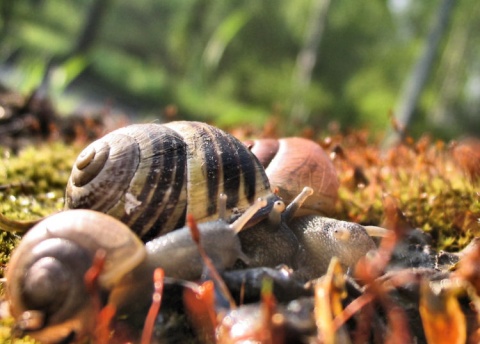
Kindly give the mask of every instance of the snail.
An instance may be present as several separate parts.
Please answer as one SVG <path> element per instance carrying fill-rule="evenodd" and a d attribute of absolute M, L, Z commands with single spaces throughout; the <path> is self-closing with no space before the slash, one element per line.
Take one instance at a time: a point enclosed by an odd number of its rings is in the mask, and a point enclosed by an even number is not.
<path fill-rule="evenodd" d="M 358 224 L 315 215 L 308 215 L 301 217 L 295 218 L 290 221 L 289 225 L 305 251 L 305 257 L 298 272 L 299 275 L 307 279 L 320 276 L 326 272 L 331 259 L 335 256 L 344 268 L 354 268 L 359 259 L 364 256 L 370 251 L 376 249 L 376 245 L 372 237 L 384 236 L 387 230 L 376 226 L 362 226 Z"/>
<path fill-rule="evenodd" d="M 126 224 L 145 241 L 184 226 L 186 213 L 192 214 L 199 223 L 218 218 L 216 201 L 221 193 L 227 195 L 227 221 L 233 221 L 259 197 L 266 199 L 269 205 L 253 217 L 251 225 L 267 215 L 272 205 L 279 197 L 272 193 L 268 179 L 262 166 L 248 148 L 234 137 L 219 129 L 202 122 L 178 121 L 165 124 L 150 123 L 130 125 L 111 132 L 87 146 L 76 159 L 66 187 L 64 209 L 92 209 L 114 216 Z M 0 225 L 3 230 L 25 232 L 39 221 L 14 221 L 0 215 Z"/>
<path fill-rule="evenodd" d="M 140 240 L 125 224 L 110 216 L 96 211 L 79 209 L 60 212 L 41 221 L 28 232 L 15 250 L 7 270 L 7 298 L 16 321 L 16 332 L 29 334 L 46 343 L 61 341 L 65 339 L 78 339 L 93 332 L 95 306 L 83 280 L 84 275 L 93 263 L 94 257 L 98 250 L 105 250 L 106 264 L 98 279 L 102 292 L 109 295 L 108 301 L 122 312 L 150 300 L 151 277 L 155 268 L 162 267 L 166 276 L 189 280 L 198 279 L 203 271 L 203 265 L 196 246 L 191 238 L 190 229 L 185 227 L 151 240 L 145 246 Z M 255 203 L 231 225 L 224 218 L 199 224 L 202 246 L 220 271 L 232 266 L 239 258 L 253 266 L 262 266 L 272 261 L 267 250 L 260 258 L 247 256 L 242 250 L 242 244 L 237 234 L 266 202 L 262 200 Z M 307 187 L 287 209 L 284 214 L 290 218 L 312 191 Z M 283 209 L 277 203 L 269 220 L 272 225 L 269 230 L 271 235 Z M 297 253 L 295 249 L 289 255 L 273 248 L 274 256 L 292 260 Z M 226 214 L 226 197 L 220 197 L 220 214 Z"/>
<path fill-rule="evenodd" d="M 264 139 L 252 140 L 244 142 L 264 167 L 272 189 L 278 190 L 278 195 L 288 204 L 295 198 L 300 190 L 305 186 L 313 188 L 314 192 L 305 202 L 298 212 L 297 216 L 312 214 L 332 215 L 338 196 L 339 182 L 335 168 L 331 160 L 322 147 L 312 140 L 298 137 L 290 137 L 278 139 Z"/>
<path fill-rule="evenodd" d="M 142 305 L 148 304 L 153 291 L 151 277 L 156 268 L 161 267 L 167 276 L 185 280 L 198 280 L 204 269 L 198 249 L 191 237 L 190 228 L 184 227 L 153 239 L 145 244 L 124 224 L 111 216 L 96 211 L 79 209 L 60 212 L 41 221 L 28 232 L 15 250 L 7 269 L 7 299 L 16 322 L 16 332 L 29 334 L 46 343 L 60 342 L 66 339 L 75 340 L 92 333 L 95 325 L 95 305 L 84 281 L 84 276 L 93 263 L 95 256 L 100 249 L 105 251 L 105 265 L 99 277 L 99 284 L 102 295 L 119 310 L 119 315 L 127 314 Z M 244 227 L 267 202 L 259 199 L 231 225 L 225 220 L 227 197 L 219 196 L 219 219 L 199 224 L 200 241 L 205 251 L 220 271 L 233 267 L 236 261 L 241 260 L 254 267 L 273 266 L 289 260 L 302 269 L 305 257 L 299 253 L 305 240 L 299 244 L 294 234 L 285 237 L 286 243 L 281 247 L 270 246 L 263 241 L 269 239 L 263 235 L 275 236 L 277 225 L 285 232 L 288 228 L 287 224 L 295 225 L 294 214 L 312 192 L 311 188 L 305 188 L 283 213 L 282 204 L 275 204 L 269 218 L 258 229 L 262 234 L 251 242 L 255 248 L 263 246 L 260 255 L 249 255 L 253 251 L 241 237 Z M 332 251 L 327 248 L 333 241 L 320 238 L 316 243 L 316 250 L 329 252 L 321 258 L 327 261 L 340 250 L 336 246 Z M 357 240 L 358 235 L 353 232 L 346 251 L 358 244 L 369 249 L 364 240 Z M 258 224 L 247 231 L 254 231 Z M 309 240 L 313 243 L 317 239 L 313 237 Z"/>
<path fill-rule="evenodd" d="M 76 340 L 93 332 L 96 309 L 83 278 L 93 263 L 95 256 L 99 250 L 105 251 L 105 263 L 98 280 L 102 295 L 108 295 L 108 302 L 121 312 L 139 302 L 149 302 L 153 288 L 151 277 L 155 268 L 161 267 L 167 276 L 183 279 L 199 279 L 204 268 L 198 250 L 190 235 L 190 229 L 185 227 L 152 240 L 146 246 L 125 224 L 110 216 L 96 211 L 79 209 L 63 211 L 48 217 L 37 224 L 24 236 L 11 258 L 6 274 L 7 284 L 6 296 L 13 316 L 16 321 L 16 332 L 26 333 L 43 342 L 56 343 L 67 339 Z M 220 219 L 199 224 L 200 240 L 208 256 L 212 257 L 217 268 L 221 270 L 232 266 L 237 259 L 249 260 L 242 251 L 237 234 L 258 210 L 267 204 L 261 198 L 232 224 Z"/>
<path fill-rule="evenodd" d="M 246 146 L 232 136 L 212 126 L 198 122 L 177 121 L 166 124 L 143 124 L 131 125 L 114 131 L 86 147 L 79 155 L 74 164 L 68 182 L 65 195 L 65 209 L 76 209 L 81 208 L 97 210 L 112 215 L 125 223 L 145 241 L 185 225 L 185 213 L 191 213 L 197 221 L 204 222 L 216 218 L 216 201 L 220 193 L 227 194 L 227 206 L 229 221 L 233 221 L 258 197 L 265 198 L 269 205 L 253 217 L 249 226 L 258 222 L 268 214 L 276 200 L 283 198 L 288 205 L 304 186 L 311 186 L 315 192 L 295 215 L 331 212 L 337 199 L 338 181 L 333 165 L 319 145 L 312 141 L 300 138 L 289 138 L 277 140 L 258 140 Z M 39 220 L 23 222 L 9 220 L 0 214 L 0 227 L 5 230 L 24 232 L 36 224 Z M 263 152 L 274 153 L 269 147 L 273 141 L 279 150 L 274 159 L 265 159 Z"/>
<path fill-rule="evenodd" d="M 279 198 L 270 191 L 269 182 L 263 168 L 251 152 L 239 141 L 232 136 L 212 126 L 198 122 L 179 121 L 166 124 L 143 124 L 131 125 L 114 131 L 86 147 L 77 158 L 67 185 L 65 209 L 87 208 L 103 212 L 116 217 L 126 224 L 145 241 L 183 226 L 185 222 L 185 214 L 190 213 L 199 223 L 218 218 L 216 201 L 222 192 L 227 196 L 227 215 L 230 220 L 235 219 L 259 197 L 265 198 L 270 203 Z M 256 214 L 252 222 L 268 213 L 270 207 L 265 207 L 264 211 Z"/>
<path fill-rule="evenodd" d="M 186 213 L 190 213 L 200 224 L 203 246 L 220 270 L 230 268 L 240 260 L 250 267 L 275 266 L 279 264 L 288 264 L 310 278 L 318 277 L 321 269 L 305 271 L 301 268 L 307 261 L 309 268 L 317 263 L 305 256 L 312 253 L 308 242 L 315 242 L 319 251 L 333 242 L 313 233 L 323 228 L 310 228 L 304 223 L 296 223 L 293 218 L 313 191 L 307 187 L 290 203 L 285 211 L 283 202 L 271 191 L 269 181 L 262 166 L 245 145 L 218 129 L 199 122 L 174 122 L 165 125 L 151 124 L 130 126 L 113 132 L 88 146 L 78 157 L 67 186 L 65 210 L 41 221 L 26 234 L 9 265 L 7 275 L 8 295 L 19 330 L 31 333 L 46 342 L 58 341 L 73 335 L 79 337 L 91 330 L 91 309 L 88 295 L 83 288 L 83 274 L 92 264 L 94 254 L 100 249 L 106 249 L 107 265 L 100 278 L 100 286 L 110 295 L 109 301 L 125 309 L 139 298 L 150 297 L 152 270 L 157 267 L 163 267 L 167 276 L 183 279 L 198 279 L 204 268 L 188 229 L 184 226 Z M 65 311 L 61 302 L 70 290 L 77 292 L 69 283 L 75 283 L 79 289 L 76 301 L 67 301 Z M 372 248 L 373 241 L 361 240 L 357 251 L 365 253 Z M 335 199 L 321 196 L 319 200 L 310 203 L 308 213 L 318 204 L 325 205 L 324 199 Z M 62 244 L 71 237 L 74 243 L 87 246 L 85 251 L 77 250 L 73 244 Z M 58 299 L 48 295 L 51 285 L 58 289 Z M 344 240 L 348 247 L 355 247 L 357 235 L 350 235 L 353 241 Z M 319 259 L 329 260 L 337 252 L 335 248 Z M 51 251 L 63 258 L 57 260 L 41 254 Z M 260 206 L 250 204 L 260 196 L 267 203 Z M 135 240 L 130 227 L 143 241 Z M 66 263 L 69 272 L 64 272 L 62 261 Z M 76 208 L 90 208 L 94 210 L 69 210 Z M 61 279 L 57 283 L 48 279 L 57 277 Z M 116 227 L 122 227 L 121 234 L 116 234 Z M 62 255 L 75 254 L 72 260 Z M 34 273 L 30 266 L 34 266 L 40 273 Z"/>
<path fill-rule="evenodd" d="M 261 222 L 253 227 L 240 231 L 239 236 L 243 250 L 247 256 L 255 258 L 255 262 L 262 262 L 253 266 L 276 266 L 284 263 L 294 270 L 296 277 L 307 281 L 321 276 L 327 271 L 328 265 L 333 257 L 337 257 L 341 265 L 346 269 L 353 269 L 360 258 L 377 247 L 372 237 L 385 237 L 387 229 L 375 226 L 363 226 L 356 223 L 338 220 L 318 215 L 306 215 L 297 217 L 296 214 L 313 192 L 311 188 L 306 187 L 294 200 L 289 206 L 288 210 L 282 213 L 277 221 L 271 220 Z"/>
<path fill-rule="evenodd" d="M 40 341 L 50 343 L 58 342 L 71 336 L 81 337 L 94 328 L 95 315 L 92 299 L 85 287 L 83 277 L 93 262 L 94 255 L 99 248 L 106 252 L 106 263 L 99 281 L 102 288 L 109 289 L 118 282 L 120 276 L 131 270 L 146 258 L 146 253 L 143 243 L 133 235 L 128 227 L 112 217 L 89 210 L 77 210 L 61 212 L 46 218 L 31 229 L 23 238 L 15 250 L 8 265 L 6 276 L 7 280 L 6 297 L 9 303 L 11 313 L 16 321 L 15 332 L 31 333 Z"/>

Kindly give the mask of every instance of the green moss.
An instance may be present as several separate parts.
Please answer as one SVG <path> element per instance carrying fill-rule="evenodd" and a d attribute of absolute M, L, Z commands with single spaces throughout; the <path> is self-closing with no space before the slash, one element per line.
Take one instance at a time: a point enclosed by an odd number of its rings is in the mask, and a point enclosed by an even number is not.
<path fill-rule="evenodd" d="M 27 336 L 26 336 L 22 338 L 13 338 L 12 336 L 11 329 L 13 325 L 13 319 L 11 318 L 7 318 L 3 319 L 0 319 L 0 343 L 7 344 L 32 344 L 39 343 L 31 338 Z"/>
<path fill-rule="evenodd" d="M 4 277 L 4 271 L 7 263 L 9 259 L 11 253 L 14 247 L 19 243 L 20 237 L 12 233 L 5 232 L 1 231 L 0 234 L 0 262 L 1 266 L 0 271 L 0 276 Z"/>
<path fill-rule="evenodd" d="M 14 156 L 8 151 L 3 150 L 0 162 L 0 210 L 9 217 L 17 219 L 29 219 L 42 217 L 62 208 L 65 187 L 75 158 L 79 151 L 79 148 L 69 147 L 59 143 L 43 145 L 39 147 L 28 147 L 21 151 L 18 156 Z"/>
<path fill-rule="evenodd" d="M 9 218 L 19 220 L 40 218 L 59 210 L 63 207 L 65 187 L 75 158 L 81 149 L 77 147 L 69 147 L 59 143 L 52 143 L 34 147 L 28 147 L 14 155 L 9 151 L 4 149 L 0 151 L 0 211 Z M 19 235 L 11 233 L 0 231 L 0 277 L 3 277 L 5 267 L 9 259 L 11 252 L 20 239 Z M 36 342 L 28 337 L 20 339 L 11 339 L 11 329 L 13 322 L 12 318 L 0 319 L 0 343 L 32 344 Z M 3 294 L 3 286 L 0 290 L 0 299 Z"/>
<path fill-rule="evenodd" d="M 17 220 L 37 219 L 53 213 L 63 208 L 65 187 L 75 158 L 79 151 L 77 147 L 68 147 L 59 143 L 53 143 L 34 147 L 29 147 L 14 155 L 6 149 L 1 152 L 0 167 L 0 211 L 9 218 Z M 12 249 L 19 239 L 18 235 L 0 232 L 0 264 L 4 267 L 7 262 Z M 0 272 L 3 277 L 3 268 Z"/>

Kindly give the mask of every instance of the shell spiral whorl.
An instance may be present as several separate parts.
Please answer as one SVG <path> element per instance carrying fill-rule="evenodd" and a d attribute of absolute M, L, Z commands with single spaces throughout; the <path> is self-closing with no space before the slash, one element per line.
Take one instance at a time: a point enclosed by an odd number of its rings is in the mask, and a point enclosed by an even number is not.
<path fill-rule="evenodd" d="M 182 226 L 187 212 L 192 214 L 200 222 L 208 221 L 217 217 L 217 200 L 220 193 L 227 194 L 227 208 L 232 218 L 245 210 L 258 197 L 271 197 L 269 182 L 262 167 L 250 151 L 237 139 L 219 129 L 203 123 L 182 121 L 165 124 L 143 124 L 133 125 L 114 131 L 88 146 L 78 157 L 67 186 L 65 209 L 87 208 L 103 212 L 118 218 L 145 240 L 147 240 Z"/>

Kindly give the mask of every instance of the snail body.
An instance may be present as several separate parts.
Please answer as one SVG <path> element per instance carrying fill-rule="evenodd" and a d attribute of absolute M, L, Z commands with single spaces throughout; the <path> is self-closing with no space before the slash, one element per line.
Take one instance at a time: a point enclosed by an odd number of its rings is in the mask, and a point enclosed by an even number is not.
<path fill-rule="evenodd" d="M 66 209 L 86 208 L 104 212 L 119 219 L 130 227 L 145 241 L 184 226 L 186 213 L 192 214 L 197 221 L 204 222 L 218 218 L 216 201 L 221 193 L 227 195 L 227 209 L 229 221 L 235 219 L 259 197 L 277 199 L 271 192 L 268 179 L 263 168 L 249 150 L 239 141 L 232 136 L 214 127 L 198 122 L 179 121 L 166 124 L 143 124 L 133 125 L 113 131 L 85 148 L 75 162 L 66 190 Z"/>
<path fill-rule="evenodd" d="M 298 273 L 308 279 L 321 276 L 327 271 L 328 265 L 333 257 L 337 257 L 344 268 L 354 268 L 359 259 L 372 250 L 376 249 L 376 244 L 368 233 L 366 228 L 358 224 L 315 215 L 309 215 L 292 219 L 289 223 L 290 227 L 305 251 L 304 259 Z"/>
<path fill-rule="evenodd" d="M 78 339 L 92 331 L 96 308 L 84 281 L 84 276 L 93 263 L 95 254 L 100 250 L 105 250 L 106 262 L 99 278 L 99 285 L 102 292 L 109 296 L 107 301 L 123 312 L 149 302 L 153 286 L 151 279 L 154 270 L 159 267 L 163 269 L 166 276 L 189 280 L 199 279 L 203 271 L 203 264 L 198 249 L 191 236 L 190 228 L 184 227 L 149 241 L 146 245 L 124 224 L 111 216 L 92 210 L 65 210 L 49 217 L 40 222 L 28 232 L 15 250 L 7 270 L 7 298 L 19 332 L 28 334 L 47 343 L 58 342 L 68 338 Z M 223 218 L 198 224 L 201 245 L 219 270 L 230 269 L 239 258 L 252 266 L 262 266 L 269 263 L 276 264 L 292 258 L 272 247 L 259 257 L 250 258 L 242 250 L 242 243 L 238 234 L 250 220 L 267 202 L 263 200 L 256 202 L 231 225 Z M 280 205 L 269 221 L 268 229 L 273 236 L 283 209 Z M 285 245 L 291 245 L 291 238 L 295 240 L 293 254 L 299 245 L 292 234 Z M 221 197 L 220 208 L 226 207 L 227 199 Z M 265 244 L 262 237 L 260 242 L 253 242 L 256 246 Z M 295 202 L 289 209 L 297 208 Z M 223 208 L 220 213 L 227 213 Z"/>
<path fill-rule="evenodd" d="M 7 270 L 7 298 L 19 332 L 29 334 L 45 343 L 59 342 L 67 338 L 78 339 L 93 332 L 96 307 L 84 281 L 85 272 L 92 266 L 97 250 L 105 250 L 106 261 L 99 277 L 99 288 L 108 298 L 108 302 L 114 305 L 121 315 L 149 303 L 153 290 L 151 277 L 155 268 L 162 267 L 166 276 L 195 281 L 200 278 L 204 268 L 196 245 L 191 237 L 190 228 L 184 227 L 152 240 L 145 245 L 140 240 L 127 226 L 110 216 L 91 210 L 68 210 L 48 217 L 29 231 L 15 250 Z M 231 268 L 238 259 L 242 260 L 252 267 L 273 267 L 279 264 L 291 264 L 301 278 L 309 279 L 321 276 L 332 257 L 336 255 L 345 266 L 353 266 L 356 260 L 375 246 L 363 227 L 354 224 L 316 216 L 293 218 L 294 213 L 299 204 L 295 201 L 280 216 L 280 224 L 271 218 L 249 229 L 245 233 L 256 229 L 262 234 L 240 238 L 238 234 L 244 226 L 265 202 L 258 202 L 231 225 L 222 218 L 199 224 L 200 242 L 205 251 L 220 271 Z M 308 192 L 304 192 L 299 197 L 308 196 Z M 277 237 L 268 241 L 268 235 Z"/>
<path fill-rule="evenodd" d="M 365 227 L 355 223 L 333 219 L 319 215 L 312 215 L 296 216 L 313 192 L 312 188 L 306 187 L 302 191 L 279 217 L 275 222 L 271 217 L 258 224 L 239 233 L 243 250 L 248 257 L 254 257 L 254 264 L 249 266 L 259 267 L 264 266 L 272 267 L 285 264 L 292 268 L 298 277 L 305 280 L 315 279 L 325 274 L 332 258 L 337 257 L 341 265 L 345 268 L 354 268 L 359 259 L 377 247 L 371 236 L 384 236 L 387 230 L 379 227 L 369 226 Z"/>

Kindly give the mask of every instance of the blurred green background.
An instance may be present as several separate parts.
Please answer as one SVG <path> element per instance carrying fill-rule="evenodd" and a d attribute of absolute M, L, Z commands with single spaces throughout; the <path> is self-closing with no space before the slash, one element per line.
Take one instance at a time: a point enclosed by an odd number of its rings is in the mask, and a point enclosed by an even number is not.
<path fill-rule="evenodd" d="M 287 121 L 290 128 L 309 126 L 318 131 L 332 125 L 346 127 L 367 127 L 374 133 L 384 133 L 391 125 L 392 114 L 397 115 L 401 125 L 409 125 L 408 133 L 415 136 L 427 131 L 443 139 L 471 134 L 480 135 L 480 3 L 476 0 L 376 0 L 366 1 L 344 0 L 233 0 L 0 0 L 0 82 L 26 94 L 39 87 L 52 96 L 62 111 L 67 113 L 90 104 L 111 104 L 136 119 L 160 118 L 178 113 L 179 118 L 209 121 L 221 126 L 230 126 L 247 123 L 260 126 L 272 118 Z M 399 115 L 406 103 L 413 103 L 411 110 Z"/>

